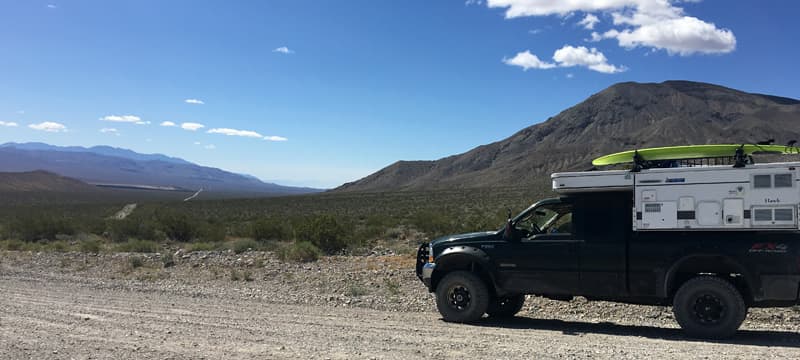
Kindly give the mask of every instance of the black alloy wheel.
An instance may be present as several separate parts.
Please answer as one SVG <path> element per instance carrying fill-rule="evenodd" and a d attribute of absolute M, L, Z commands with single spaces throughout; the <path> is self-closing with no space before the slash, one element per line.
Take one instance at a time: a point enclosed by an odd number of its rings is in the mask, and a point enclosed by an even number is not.
<path fill-rule="evenodd" d="M 730 282 L 722 278 L 711 276 L 697 276 L 685 282 L 677 291 L 673 300 L 673 310 L 676 320 L 687 335 L 698 338 L 721 339 L 730 337 L 734 335 L 746 316 L 747 309 L 744 299 L 738 289 Z"/>
<path fill-rule="evenodd" d="M 489 293 L 486 284 L 477 276 L 471 272 L 463 271 L 455 271 L 445 275 L 437 286 L 436 293 L 437 308 L 445 321 L 465 323 L 475 321 L 481 318 L 488 308 L 489 302 Z"/>

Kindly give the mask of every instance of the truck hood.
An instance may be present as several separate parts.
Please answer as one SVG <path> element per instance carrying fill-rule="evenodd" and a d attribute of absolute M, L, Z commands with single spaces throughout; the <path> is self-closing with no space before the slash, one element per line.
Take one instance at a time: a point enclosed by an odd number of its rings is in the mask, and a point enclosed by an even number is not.
<path fill-rule="evenodd" d="M 435 246 L 447 243 L 463 243 L 480 242 L 492 239 L 498 236 L 498 231 L 485 231 L 483 232 L 477 232 L 453 235 L 449 235 L 437 238 L 431 241 L 431 245 Z"/>

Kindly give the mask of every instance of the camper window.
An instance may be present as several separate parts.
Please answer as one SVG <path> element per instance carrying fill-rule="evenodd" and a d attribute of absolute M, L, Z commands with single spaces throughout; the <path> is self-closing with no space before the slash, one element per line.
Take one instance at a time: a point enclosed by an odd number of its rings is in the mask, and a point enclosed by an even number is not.
<path fill-rule="evenodd" d="M 774 177 L 774 186 L 775 188 L 784 187 L 792 187 L 792 175 L 790 174 L 775 174 Z"/>
<path fill-rule="evenodd" d="M 772 219 L 772 210 L 770 209 L 755 209 L 753 213 L 754 213 L 754 221 L 760 222 L 765 221 L 771 221 Z"/>
<path fill-rule="evenodd" d="M 774 220 L 777 221 L 792 221 L 793 219 L 793 210 L 790 208 L 781 208 L 779 209 L 775 209 L 774 212 Z"/>

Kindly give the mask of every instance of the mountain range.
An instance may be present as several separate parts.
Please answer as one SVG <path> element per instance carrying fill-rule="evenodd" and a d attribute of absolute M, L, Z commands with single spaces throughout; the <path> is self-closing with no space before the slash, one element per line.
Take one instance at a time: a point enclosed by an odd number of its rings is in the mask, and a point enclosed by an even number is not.
<path fill-rule="evenodd" d="M 129 150 L 105 146 L 85 147 L 62 147 L 39 143 L 5 143 L 0 146 L 0 172 L 29 172 L 42 170 L 91 184 L 118 187 L 169 190 L 201 190 L 213 192 L 282 195 L 308 193 L 321 191 L 316 189 L 283 186 L 264 182 L 252 176 L 234 173 L 211 167 L 201 166 L 181 159 L 159 154 L 142 154 Z"/>
<path fill-rule="evenodd" d="M 491 187 L 496 186 L 539 186 L 549 183 L 549 174 L 558 171 L 588 169 L 593 158 L 606 154 L 630 149 L 663 146 L 720 143 L 752 143 L 774 138 L 780 143 L 800 139 L 800 100 L 776 96 L 750 93 L 712 84 L 686 81 L 667 81 L 660 83 L 619 83 L 591 96 L 584 101 L 544 121 L 523 129 L 503 140 L 478 147 L 464 153 L 432 161 L 399 161 L 361 179 L 341 186 L 334 191 L 372 191 Z"/>

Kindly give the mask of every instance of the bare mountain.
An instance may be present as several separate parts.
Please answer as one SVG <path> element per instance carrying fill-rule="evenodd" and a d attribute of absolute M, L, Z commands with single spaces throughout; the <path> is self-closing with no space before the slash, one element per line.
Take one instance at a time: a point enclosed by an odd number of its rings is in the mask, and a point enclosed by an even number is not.
<path fill-rule="evenodd" d="M 662 83 L 618 83 L 594 95 L 584 101 L 543 122 L 530 126 L 501 141 L 477 147 L 465 153 L 433 161 L 399 161 L 367 177 L 339 187 L 336 191 L 370 191 L 481 187 L 492 186 L 525 186 L 547 182 L 550 172 L 587 169 L 592 159 L 604 154 L 636 148 L 677 145 L 753 142 L 773 138 L 781 142 L 800 138 L 800 101 L 788 98 L 744 92 L 712 84 L 684 81 L 667 81 Z"/>
<path fill-rule="evenodd" d="M 75 147 L 62 148 L 39 143 L 18 144 L 9 143 L 0 145 L 0 171 L 11 172 L 25 172 L 43 170 L 92 184 L 110 185 L 135 188 L 184 189 L 196 190 L 201 188 L 209 192 L 247 194 L 268 194 L 273 195 L 306 193 L 320 191 L 315 189 L 292 187 L 263 182 L 254 177 L 229 172 L 215 168 L 202 166 L 180 159 L 158 154 L 139 154 L 129 150 L 101 146 L 89 148 Z"/>
<path fill-rule="evenodd" d="M 103 191 L 95 186 L 73 179 L 61 176 L 48 172 L 39 170 L 30 172 L 0 172 L 0 193 L 15 192 L 52 192 L 75 193 L 102 193 Z"/>

